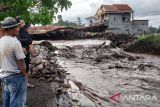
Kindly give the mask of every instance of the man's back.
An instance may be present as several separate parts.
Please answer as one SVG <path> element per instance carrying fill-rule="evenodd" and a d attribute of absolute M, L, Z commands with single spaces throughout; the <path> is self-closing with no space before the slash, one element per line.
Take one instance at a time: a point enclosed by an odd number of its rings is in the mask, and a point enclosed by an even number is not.
<path fill-rule="evenodd" d="M 20 73 L 20 71 L 16 63 L 17 60 L 20 59 L 24 58 L 25 57 L 23 53 L 22 48 L 19 41 L 14 37 L 8 36 L 3 36 L 0 40 L 0 64 L 2 71 L 0 71 L 0 78 L 2 78 L 16 73 Z"/>

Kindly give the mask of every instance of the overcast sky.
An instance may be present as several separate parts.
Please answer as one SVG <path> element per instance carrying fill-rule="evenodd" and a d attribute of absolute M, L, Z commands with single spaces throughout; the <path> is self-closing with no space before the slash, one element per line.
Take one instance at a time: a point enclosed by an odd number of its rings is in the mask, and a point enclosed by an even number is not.
<path fill-rule="evenodd" d="M 119 3 L 124 4 L 128 4 L 132 7 L 135 12 L 135 19 L 150 20 L 149 23 L 149 25 L 156 26 L 156 27 L 160 26 L 160 0 L 71 0 L 72 2 L 72 7 L 66 11 L 61 12 L 58 14 L 61 14 L 64 20 L 72 21 L 76 21 L 77 19 L 77 17 L 81 17 L 83 20 L 87 17 L 95 15 L 95 14 L 97 10 L 101 5 L 102 4 L 115 4 Z"/>

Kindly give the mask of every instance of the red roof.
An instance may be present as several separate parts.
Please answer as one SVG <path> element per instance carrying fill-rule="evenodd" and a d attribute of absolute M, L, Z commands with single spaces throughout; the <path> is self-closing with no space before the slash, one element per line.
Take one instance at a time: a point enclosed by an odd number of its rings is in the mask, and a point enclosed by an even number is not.
<path fill-rule="evenodd" d="M 36 26 L 30 27 L 28 28 L 28 32 L 31 34 L 36 34 L 34 33 L 38 34 L 41 34 L 46 33 L 50 31 L 53 31 L 58 30 L 62 28 L 66 28 L 63 26 L 55 26 L 52 25 L 48 26 Z"/>
<path fill-rule="evenodd" d="M 133 11 L 131 7 L 127 4 L 114 4 L 112 5 L 101 5 L 100 9 L 106 12 L 110 12 L 108 13 L 113 12 L 132 12 Z"/>

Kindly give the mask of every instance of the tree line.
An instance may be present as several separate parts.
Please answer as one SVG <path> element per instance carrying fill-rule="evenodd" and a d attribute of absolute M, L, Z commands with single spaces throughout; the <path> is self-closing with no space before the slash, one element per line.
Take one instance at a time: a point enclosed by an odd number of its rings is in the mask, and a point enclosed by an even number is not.
<path fill-rule="evenodd" d="M 159 28 L 155 28 L 157 27 L 150 26 L 149 28 L 149 32 L 152 33 L 160 33 L 160 25 Z"/>

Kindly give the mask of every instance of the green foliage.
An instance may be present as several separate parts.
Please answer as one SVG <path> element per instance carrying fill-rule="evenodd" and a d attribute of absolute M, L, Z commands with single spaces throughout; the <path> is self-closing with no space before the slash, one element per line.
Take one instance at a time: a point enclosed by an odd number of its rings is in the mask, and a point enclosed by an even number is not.
<path fill-rule="evenodd" d="M 141 50 L 139 51 L 150 53 L 160 54 L 160 35 L 144 35 L 140 37 L 139 38 L 137 44 L 137 46 L 135 46 Z"/>
<path fill-rule="evenodd" d="M 160 27 L 158 28 L 150 26 L 149 28 L 149 32 L 152 33 L 160 33 Z"/>
<path fill-rule="evenodd" d="M 10 16 L 14 17 L 19 16 L 21 16 L 26 22 L 34 24 L 43 24 L 41 25 L 51 24 L 53 22 L 53 18 L 55 18 L 55 14 L 57 13 L 60 8 L 61 12 L 64 8 L 66 10 L 71 7 L 72 4 L 70 0 L 0 0 L 0 20 L 3 20 L 5 17 Z"/>
<path fill-rule="evenodd" d="M 144 35 L 140 37 L 139 37 L 138 41 L 143 44 L 145 44 L 155 48 L 160 48 L 160 35 Z"/>
<path fill-rule="evenodd" d="M 77 21 L 80 28 L 81 25 L 81 18 L 79 17 L 78 16 Z"/>
<path fill-rule="evenodd" d="M 59 26 L 74 27 L 78 27 L 78 24 L 73 22 L 65 21 L 63 21 L 63 19 L 61 15 L 58 15 L 57 18 L 58 18 L 58 22 L 56 23 L 54 23 L 54 25 Z"/>
<path fill-rule="evenodd" d="M 146 53 L 151 54 L 160 55 L 160 34 L 158 35 L 144 35 L 138 38 L 138 40 L 132 43 L 126 47 L 125 51 L 127 51 L 139 53 Z"/>
<path fill-rule="evenodd" d="M 60 26 L 73 27 L 78 27 L 78 24 L 73 22 L 65 21 L 60 21 L 56 23 L 53 25 Z"/>

